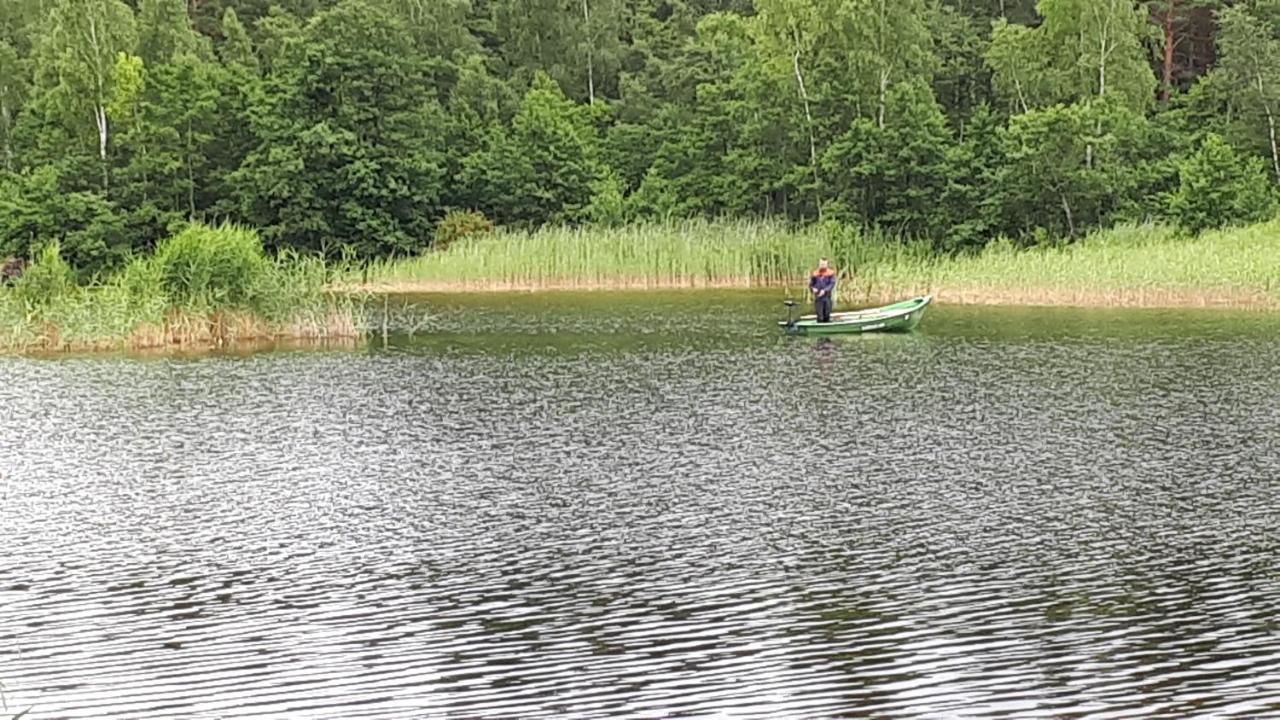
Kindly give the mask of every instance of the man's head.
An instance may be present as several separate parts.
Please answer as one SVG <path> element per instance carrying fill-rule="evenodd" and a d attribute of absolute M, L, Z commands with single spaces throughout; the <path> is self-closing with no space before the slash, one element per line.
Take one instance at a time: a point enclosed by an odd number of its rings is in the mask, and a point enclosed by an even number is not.
<path fill-rule="evenodd" d="M 823 270 L 828 269 L 829 263 L 827 258 L 821 258 L 818 265 L 819 269 Z"/>

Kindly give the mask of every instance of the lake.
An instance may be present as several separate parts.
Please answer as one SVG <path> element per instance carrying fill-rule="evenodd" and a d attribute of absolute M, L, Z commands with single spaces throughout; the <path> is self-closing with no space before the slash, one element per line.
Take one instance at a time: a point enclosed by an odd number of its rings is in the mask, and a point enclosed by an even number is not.
<path fill-rule="evenodd" d="M 171 357 L 0 358 L 0 679 L 10 715 L 31 707 L 29 718 L 814 717 L 1109 717 L 1210 715 L 1252 717 L 1280 712 L 1280 316 L 1266 313 L 934 307 L 917 333 L 814 340 L 782 336 L 771 324 L 782 313 L 778 292 L 428 296 L 387 315 L 393 332 L 362 347 Z"/>

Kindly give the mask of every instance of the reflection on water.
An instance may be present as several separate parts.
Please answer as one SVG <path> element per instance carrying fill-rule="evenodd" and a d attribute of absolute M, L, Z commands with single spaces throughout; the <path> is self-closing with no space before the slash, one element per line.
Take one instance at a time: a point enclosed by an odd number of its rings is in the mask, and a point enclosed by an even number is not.
<path fill-rule="evenodd" d="M 1260 314 L 934 309 L 916 335 L 813 339 L 783 337 L 770 323 L 785 310 L 768 294 L 507 297 L 431 299 L 420 331 L 352 352 L 295 352 L 202 358 L 0 359 L 0 547 L 0 672 L 11 710 L 33 706 L 32 718 L 252 717 L 861 716 L 1265 715 L 1280 712 L 1280 590 L 1274 561 L 1280 533 L 1280 384 L 1275 371 L 1280 321 Z"/>

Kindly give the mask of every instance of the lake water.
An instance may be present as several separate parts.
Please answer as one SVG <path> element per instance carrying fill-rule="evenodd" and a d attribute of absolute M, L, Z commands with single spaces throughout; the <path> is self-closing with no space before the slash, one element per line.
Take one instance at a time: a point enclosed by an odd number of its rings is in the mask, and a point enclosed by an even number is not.
<path fill-rule="evenodd" d="M 32 708 L 28 718 L 815 717 L 1241 716 L 1280 714 L 1280 316 L 1251 313 L 932 308 L 918 333 L 819 340 L 783 337 L 771 323 L 782 309 L 775 292 L 425 298 L 415 311 L 391 313 L 392 325 L 416 331 L 359 348 L 195 357 L 0 359 L 0 667 L 9 713 Z"/>

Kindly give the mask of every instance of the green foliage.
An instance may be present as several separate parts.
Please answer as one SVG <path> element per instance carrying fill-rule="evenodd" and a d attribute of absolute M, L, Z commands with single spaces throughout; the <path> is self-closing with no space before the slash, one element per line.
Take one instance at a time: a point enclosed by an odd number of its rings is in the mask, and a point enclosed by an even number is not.
<path fill-rule="evenodd" d="M 1219 18 L 1221 31 L 1219 46 L 1221 56 L 1220 73 L 1224 84 L 1232 90 L 1230 97 L 1248 113 L 1249 119 L 1243 129 L 1260 148 L 1265 148 L 1271 159 L 1271 168 L 1276 180 L 1280 182 L 1280 152 L 1276 138 L 1280 121 L 1280 40 L 1276 36 L 1276 24 L 1262 16 L 1266 3 L 1251 8 L 1248 4 L 1224 8 Z"/>
<path fill-rule="evenodd" d="M 161 289 L 172 303 L 180 306 L 252 308 L 261 294 L 270 266 L 258 234 L 250 229 L 227 225 L 216 227 L 195 224 L 178 234 L 161 242 L 157 247 L 153 260 Z"/>
<path fill-rule="evenodd" d="M 137 52 L 148 65 L 155 65 L 170 61 L 180 53 L 197 53 L 204 49 L 199 37 L 190 31 L 191 22 L 187 12 L 187 0 L 138 0 L 138 28 L 139 32 Z"/>
<path fill-rule="evenodd" d="M 935 209 L 947 220 L 945 232 L 934 237 L 940 249 L 950 252 L 980 248 L 997 235 L 1002 226 L 1002 213 L 1005 202 L 1004 173 L 1005 157 L 1002 141 L 1003 128 L 999 117 L 984 104 L 976 108 L 963 128 L 959 139 L 951 148 L 947 162 L 949 169 L 949 181 L 940 198 L 940 208 Z"/>
<path fill-rule="evenodd" d="M 1020 112 L 1056 104 L 1105 97 L 1113 98 L 1120 105 L 1137 111 L 1151 105 L 1155 80 L 1143 46 L 1147 13 L 1130 0 L 1038 0 L 1035 11 L 1044 18 L 1036 28 L 1012 24 L 1001 18 L 993 26 L 992 41 L 985 57 L 993 70 L 996 89 Z"/>
<path fill-rule="evenodd" d="M 297 258 L 288 252 L 274 259 L 264 255 L 255 233 L 240 228 L 193 226 L 163 243 L 156 256 L 140 255 L 100 283 L 77 284 L 75 274 L 61 256 L 56 242 L 40 249 L 22 277 L 11 286 L 0 286 L 0 351 L 152 347 L 176 342 L 201 344 L 280 337 L 351 336 L 354 332 L 354 302 L 326 290 L 331 277 L 328 268 L 317 258 Z"/>
<path fill-rule="evenodd" d="M 443 113 L 428 91 L 429 64 L 414 49 L 413 38 L 401 19 L 368 0 L 347 0 L 311 19 L 299 39 L 287 41 L 266 82 L 270 93 L 252 113 L 257 144 L 233 178 L 241 194 L 241 213 L 262 229 L 271 243 L 331 255 L 345 245 L 365 257 L 392 252 L 411 252 L 425 246 L 440 208 L 443 181 L 440 152 L 432 129 L 442 123 Z"/>
<path fill-rule="evenodd" d="M 599 171 L 597 163 L 598 148 L 591 117 L 585 109 L 569 100 L 550 77 L 540 73 L 525 96 L 509 130 L 502 128 L 491 128 L 485 148 L 464 160 L 462 181 L 467 190 L 469 203 L 500 222 L 533 224 L 551 219 L 577 219 L 587 207 L 592 197 L 592 185 Z"/>
<path fill-rule="evenodd" d="M 1084 103 L 1049 107 L 1012 117 L 1004 137 L 1005 167 L 1002 174 L 1004 212 L 1013 212 L 1033 228 L 1042 228 L 1055 236 L 1077 236 L 1089 228 L 1107 224 L 1118 211 L 1131 217 L 1143 214 L 1136 208 L 1155 207 L 1162 179 L 1172 171 L 1161 163 L 1162 148 L 1145 118 L 1107 97 Z"/>
<path fill-rule="evenodd" d="M 626 5 L 622 0 L 583 0 L 572 2 L 553 0 L 523 0 L 519 2 L 493 3 L 493 18 L 497 32 L 517 78 L 526 82 L 538 73 L 548 74 L 567 93 L 578 100 L 592 100 L 596 94 L 616 93 L 616 78 L 621 57 Z"/>
<path fill-rule="evenodd" d="M 258 61 L 254 51 L 252 41 L 245 27 L 232 7 L 228 7 L 221 20 L 221 29 L 223 41 L 218 49 L 219 56 L 226 65 L 232 67 L 238 66 L 247 69 L 256 71 L 258 67 Z"/>
<path fill-rule="evenodd" d="M 27 91 L 27 82 L 22 65 L 22 60 L 13 46 L 0 38 L 0 79 L 0 119 L 0 169 L 13 170 L 15 161 L 14 132 L 18 108 L 23 104 Z"/>
<path fill-rule="evenodd" d="M 949 183 L 949 153 L 953 140 L 945 119 L 928 86 L 917 81 L 898 85 L 889 91 L 886 100 L 885 126 L 881 128 L 869 119 L 860 121 L 828 150 L 823 161 L 838 206 L 854 210 L 853 217 L 862 224 L 880 224 L 910 236 L 933 236 L 945 232 L 945 218 L 937 201 Z"/>
<path fill-rule="evenodd" d="M 1186 230 L 1196 233 L 1209 229 L 1257 221 L 1268 217 L 1274 212 L 1276 197 L 1262 160 L 1255 157 L 1243 157 L 1218 135 L 1208 135 L 1199 148 L 1178 164 L 1179 185 L 1169 202 L 1171 215 Z"/>
<path fill-rule="evenodd" d="M 43 153 L 48 160 L 72 148 L 95 158 L 100 166 L 102 190 L 107 191 L 110 183 L 110 171 L 112 120 L 107 111 L 114 81 L 114 68 L 120 53 L 131 51 L 136 41 L 136 22 L 133 10 L 121 0 L 55 0 L 51 5 L 47 27 L 33 51 L 35 58 L 34 84 L 37 92 L 36 106 L 54 136 L 44 138 Z"/>
<path fill-rule="evenodd" d="M 928 246 L 828 221 L 799 227 L 779 223 L 697 221 L 587 229 L 550 226 L 535 232 L 503 231 L 435 253 L 375 265 L 370 271 L 371 281 L 407 287 L 565 287 L 579 283 L 591 286 L 693 286 L 721 281 L 802 287 L 816 257 L 828 255 L 841 273 L 841 302 L 857 304 L 869 298 L 895 299 L 911 293 L 940 292 L 941 298 L 960 297 L 1053 302 L 1186 302 L 1236 300 L 1247 303 L 1280 303 L 1274 269 L 1280 264 L 1279 221 L 1187 238 L 1170 225 L 1130 224 L 1088 234 L 1076 243 L 1055 243 L 1024 249 L 1007 240 L 997 240 L 982 251 L 940 257 Z"/>
<path fill-rule="evenodd" d="M 585 215 L 592 223 L 607 226 L 613 226 L 620 225 L 628 219 L 628 210 L 623 185 L 616 173 L 610 171 L 592 182 L 591 186 L 592 192 L 590 203 L 586 210 Z"/>
<path fill-rule="evenodd" d="M 0 255 L 25 256 L 31 247 L 57 241 L 63 256 L 76 268 L 84 273 L 117 267 L 131 251 L 123 215 L 116 206 L 97 193 L 86 191 L 69 191 L 53 167 L 45 167 L 0 180 Z"/>
<path fill-rule="evenodd" d="M 45 307 L 76 287 L 75 273 L 63 258 L 58 243 L 54 242 L 43 247 L 36 252 L 31 263 L 14 285 L 13 293 L 25 304 L 29 311 Z"/>
<path fill-rule="evenodd" d="M 455 210 L 447 213 L 436 226 L 431 247 L 435 250 L 443 250 L 459 241 L 473 236 L 485 234 L 494 231 L 494 224 L 481 213 L 473 211 L 463 211 Z"/>
<path fill-rule="evenodd" d="M 1114 0 L 524 0 L 12 0 L 0 3 L 0 253 L 22 255 L 53 241 L 80 279 L 109 277 L 187 222 L 231 222 L 258 228 L 268 250 L 327 257 L 414 255 L 445 238 L 449 208 L 474 208 L 501 225 L 533 230 L 546 224 L 603 225 L 729 216 L 794 222 L 841 221 L 865 234 L 915 238 L 945 252 L 976 252 L 997 237 L 1028 245 L 1074 240 L 1115 223 L 1173 220 L 1194 228 L 1256 216 L 1233 199 L 1216 215 L 1198 211 L 1226 197 L 1256 198 L 1253 179 L 1221 189 L 1194 179 L 1215 176 L 1207 157 L 1185 168 L 1215 133 L 1238 154 L 1243 172 L 1260 156 L 1280 179 L 1280 16 L 1274 2 L 1221 3 L 1213 16 L 1190 10 L 1210 3 L 1178 0 L 1175 23 L 1161 24 L 1171 5 Z M 1165 98 L 1163 50 L 1176 51 L 1172 97 Z M 1205 50 L 1202 34 L 1214 39 L 1217 60 Z"/>

